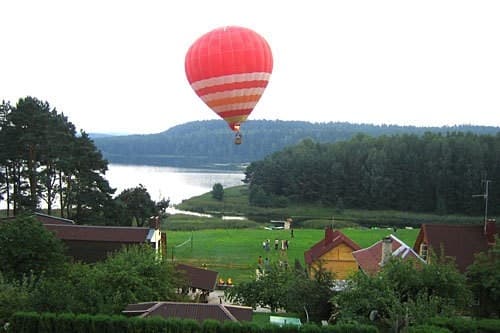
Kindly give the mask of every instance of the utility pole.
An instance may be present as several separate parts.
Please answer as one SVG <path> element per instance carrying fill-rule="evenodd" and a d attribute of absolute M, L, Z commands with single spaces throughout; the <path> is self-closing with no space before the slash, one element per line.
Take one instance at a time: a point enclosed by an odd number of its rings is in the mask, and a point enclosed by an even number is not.
<path fill-rule="evenodd" d="M 485 192 L 482 194 L 471 195 L 473 196 L 471 197 L 483 197 L 485 201 L 485 206 L 484 221 L 486 224 L 488 217 L 487 219 L 488 207 L 488 198 L 489 182 L 490 184 L 491 180 L 482 180 L 482 183 L 485 183 Z"/>

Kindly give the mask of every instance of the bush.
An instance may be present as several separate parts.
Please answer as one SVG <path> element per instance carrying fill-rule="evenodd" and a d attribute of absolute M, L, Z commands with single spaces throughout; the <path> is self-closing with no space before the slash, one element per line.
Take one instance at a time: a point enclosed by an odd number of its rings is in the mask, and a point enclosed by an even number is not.
<path fill-rule="evenodd" d="M 500 332 L 500 319 L 482 319 L 477 321 L 477 328 L 479 333 L 493 333 Z"/>
<path fill-rule="evenodd" d="M 458 317 L 444 318 L 446 317 L 436 317 L 430 319 L 429 324 L 435 326 L 443 327 L 446 328 L 452 332 L 457 333 L 472 333 L 477 332 L 477 326 L 475 321 Z"/>
<path fill-rule="evenodd" d="M 53 333 L 54 331 L 56 316 L 54 313 L 44 313 L 39 316 L 38 330 L 37 333 Z"/>
<path fill-rule="evenodd" d="M 20 312 L 13 314 L 10 321 L 11 325 L 12 331 L 16 333 L 28 333 L 37 332 L 38 330 L 39 318 L 39 314 L 32 312 Z"/>
<path fill-rule="evenodd" d="M 202 324 L 202 333 L 221 333 L 221 326 L 219 322 L 215 320 L 205 320 Z"/>
<path fill-rule="evenodd" d="M 67 332 L 73 332 L 73 323 L 75 320 L 75 315 L 70 313 L 66 313 L 58 315 L 56 320 L 54 323 L 54 332 L 58 332 L 62 333 Z"/>
<path fill-rule="evenodd" d="M 345 323 L 347 324 L 341 324 L 322 326 L 321 328 L 321 332 L 324 333 L 378 333 L 378 331 L 377 327 L 371 325 L 357 324 L 349 324 Z"/>
<path fill-rule="evenodd" d="M 305 324 L 300 328 L 301 333 L 320 333 L 321 331 L 320 327 L 314 324 Z"/>
<path fill-rule="evenodd" d="M 429 332 L 436 333 L 451 333 L 451 331 L 446 328 L 430 325 L 418 325 L 416 326 L 410 327 L 407 332 L 408 333 L 431 333 Z"/>

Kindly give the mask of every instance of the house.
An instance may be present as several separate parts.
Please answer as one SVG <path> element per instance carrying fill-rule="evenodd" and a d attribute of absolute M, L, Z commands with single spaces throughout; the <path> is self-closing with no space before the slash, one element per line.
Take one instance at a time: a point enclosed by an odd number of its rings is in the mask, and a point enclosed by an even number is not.
<path fill-rule="evenodd" d="M 172 302 L 148 302 L 144 303 L 129 304 L 122 313 L 128 316 L 137 316 L 141 317 L 160 316 L 164 318 L 194 319 L 201 323 L 207 319 L 216 320 L 221 322 L 230 321 L 237 322 L 248 321 L 252 321 L 253 312 L 251 307 L 217 304 L 192 303 Z"/>
<path fill-rule="evenodd" d="M 482 252 L 486 252 L 495 242 L 495 236 L 498 236 L 495 220 L 489 219 L 483 224 L 474 225 L 426 224 L 422 224 L 421 228 L 414 245 L 413 250 L 417 252 L 422 258 L 429 263 L 433 258 L 429 255 L 430 251 L 437 255 L 454 258 L 458 269 L 462 273 L 466 272 L 468 266 L 473 263 L 475 254 Z"/>
<path fill-rule="evenodd" d="M 403 260 L 414 260 L 420 262 L 425 262 L 413 249 L 395 236 L 391 234 L 392 235 L 386 237 L 367 248 L 358 250 L 352 253 L 357 263 L 360 270 L 367 274 L 372 275 L 378 273 L 387 261 L 391 258 L 399 258 Z"/>
<path fill-rule="evenodd" d="M 352 252 L 360 249 L 359 245 L 358 245 L 340 231 L 336 230 L 335 231 L 330 226 L 325 229 L 325 238 L 314 245 L 304 253 L 305 262 L 310 273 L 313 267 L 317 267 L 321 263 L 325 269 L 335 274 L 336 279 L 343 280 L 358 269 L 357 263 L 352 254 Z"/>
<path fill-rule="evenodd" d="M 175 265 L 176 271 L 180 271 L 184 276 L 186 280 L 187 287 L 190 289 L 191 295 L 195 300 L 202 302 L 206 302 L 210 292 L 214 291 L 217 283 L 218 272 L 216 271 L 196 267 L 180 263 Z M 184 292 L 188 292 L 187 290 Z"/>
<path fill-rule="evenodd" d="M 165 234 L 160 232 L 158 220 L 155 220 L 153 228 L 141 227 L 123 227 L 109 226 L 77 225 L 71 220 L 40 213 L 34 213 L 35 218 L 39 221 L 50 231 L 65 244 L 67 250 L 67 254 L 76 261 L 91 263 L 103 260 L 111 253 L 120 250 L 123 246 L 137 244 L 149 244 L 159 253 L 165 254 L 162 252 L 166 247 L 166 238 Z M 16 217 L 10 217 L 6 219 L 11 219 Z"/>

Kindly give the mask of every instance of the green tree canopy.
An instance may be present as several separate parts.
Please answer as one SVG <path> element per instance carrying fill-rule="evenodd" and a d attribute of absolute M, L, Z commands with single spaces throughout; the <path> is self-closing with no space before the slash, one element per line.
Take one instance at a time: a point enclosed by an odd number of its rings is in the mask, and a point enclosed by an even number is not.
<path fill-rule="evenodd" d="M 274 312 L 280 309 L 284 309 L 289 312 L 297 313 L 302 319 L 317 322 L 328 319 L 330 312 L 329 301 L 333 294 L 332 288 L 334 283 L 333 276 L 320 266 L 313 277 L 309 278 L 305 272 L 301 268 L 295 269 L 282 265 L 277 264 L 264 271 L 264 274 L 254 281 L 240 283 L 226 292 L 226 296 L 233 301 L 242 304 L 253 307 L 254 308 L 258 306 L 270 308 Z"/>
<path fill-rule="evenodd" d="M 80 223 L 101 224 L 108 204 L 114 191 L 103 177 L 107 169 L 107 162 L 84 131 L 77 134 L 75 127 L 64 115 L 59 113 L 46 102 L 28 96 L 20 99 L 14 107 L 4 102 L 0 107 L 0 197 L 7 199 L 7 212 L 16 215 L 23 211 L 33 212 L 40 209 L 43 201 L 46 205 L 50 215 L 53 206 L 59 198 L 61 216 L 73 219 Z"/>
<path fill-rule="evenodd" d="M 443 261 L 435 260 L 430 264 L 412 261 L 405 261 L 395 258 L 389 261 L 377 275 L 367 275 L 360 271 L 356 273 L 348 283 L 345 289 L 337 293 L 332 299 L 336 319 L 342 321 L 350 321 L 354 320 L 367 323 L 375 319 L 396 332 L 411 324 L 423 324 L 430 318 L 437 315 L 457 315 L 469 304 L 470 294 L 466 284 L 465 277 L 461 275 L 452 263 Z"/>
<path fill-rule="evenodd" d="M 224 197 L 224 190 L 222 184 L 218 183 L 215 183 L 212 188 L 212 189 L 211 193 L 213 198 L 217 200 L 222 201 Z"/>
<path fill-rule="evenodd" d="M 500 242 L 497 237 L 495 245 L 492 246 L 487 253 L 481 253 L 477 254 L 474 263 L 468 268 L 467 273 L 468 281 L 476 298 L 479 302 L 478 314 L 483 317 L 494 316 L 500 317 Z"/>
<path fill-rule="evenodd" d="M 146 225 L 150 217 L 158 215 L 161 208 L 160 206 L 157 207 L 156 203 L 152 200 L 146 188 L 141 183 L 137 187 L 124 190 L 114 199 L 123 206 L 126 213 L 125 217 L 127 220 L 126 225 L 132 225 L 135 220 L 137 226 L 142 227 Z"/>
<path fill-rule="evenodd" d="M 349 140 L 332 143 L 319 143 L 308 139 L 268 156 L 262 160 L 252 162 L 245 171 L 245 181 L 250 187 L 250 203 L 257 206 L 281 203 L 273 198 L 285 197 L 292 202 L 311 202 L 332 205 L 341 202 L 345 208 L 386 209 L 405 211 L 428 212 L 481 215 L 484 209 L 483 202 L 472 198 L 472 194 L 483 193 L 482 180 L 500 178 L 500 133 L 493 135 L 482 135 L 458 132 L 450 132 L 445 134 L 427 133 L 420 136 L 415 134 L 403 134 L 388 136 L 371 137 L 360 133 Z M 500 200 L 500 186 L 490 188 L 489 197 L 491 201 Z M 497 213 L 498 205 L 490 209 L 491 214 Z"/>
<path fill-rule="evenodd" d="M 50 232 L 39 222 L 33 216 L 20 216 L 15 218 L 3 221 L 0 225 L 0 262 L 1 272 L 6 278 L 19 280 L 24 276 L 29 276 L 32 274 L 39 276 L 43 274 L 46 276 L 53 276 L 61 273 L 67 260 L 63 243 Z"/>

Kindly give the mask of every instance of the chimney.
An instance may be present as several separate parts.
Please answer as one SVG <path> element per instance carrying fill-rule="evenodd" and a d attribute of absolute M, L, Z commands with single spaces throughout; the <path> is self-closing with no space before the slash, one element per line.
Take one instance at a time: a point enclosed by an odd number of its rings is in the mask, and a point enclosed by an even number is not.
<path fill-rule="evenodd" d="M 334 237 L 334 235 L 333 228 L 330 226 L 325 228 L 325 245 L 326 245 L 332 242 Z"/>
<path fill-rule="evenodd" d="M 489 246 L 490 245 L 494 245 L 495 241 L 496 229 L 496 220 L 494 219 L 488 219 L 485 223 L 484 230 L 484 234 L 487 240 Z"/>
<path fill-rule="evenodd" d="M 380 266 L 384 266 L 392 256 L 392 238 L 389 236 L 382 238 L 382 247 L 381 260 L 379 264 Z"/>

